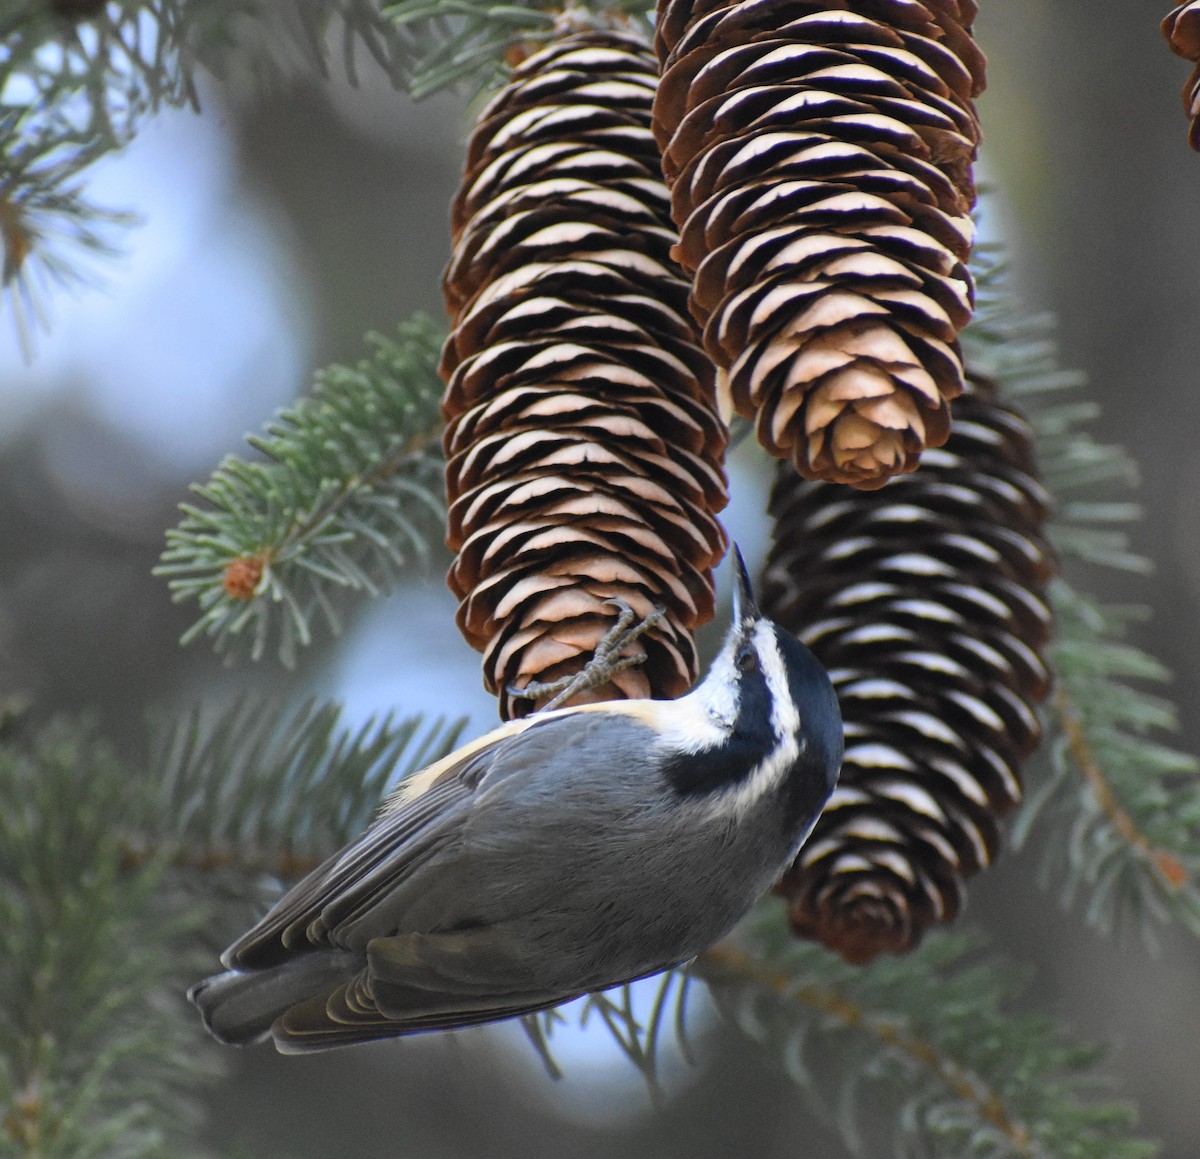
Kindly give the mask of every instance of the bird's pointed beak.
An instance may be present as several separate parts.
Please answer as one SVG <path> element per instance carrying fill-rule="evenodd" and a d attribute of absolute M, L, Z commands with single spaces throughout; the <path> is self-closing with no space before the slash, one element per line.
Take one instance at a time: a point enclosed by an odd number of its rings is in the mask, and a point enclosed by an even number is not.
<path fill-rule="evenodd" d="M 760 618 L 760 613 L 756 603 L 745 561 L 736 542 L 732 547 L 732 560 L 734 572 L 733 599 L 733 623 L 738 624 Z"/>

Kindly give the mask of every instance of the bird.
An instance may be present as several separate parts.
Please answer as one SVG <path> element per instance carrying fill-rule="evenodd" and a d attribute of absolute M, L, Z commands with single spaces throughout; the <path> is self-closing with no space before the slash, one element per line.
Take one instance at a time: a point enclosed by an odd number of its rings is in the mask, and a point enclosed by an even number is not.
<path fill-rule="evenodd" d="M 225 971 L 194 985 L 188 993 L 213 1037 L 241 1046 L 272 1037 L 280 1053 L 305 1053 L 424 1031 L 447 1030 L 525 1015 L 686 963 L 726 935 L 792 862 L 835 786 L 844 746 L 837 699 L 827 673 L 801 641 L 758 612 L 744 561 L 735 544 L 733 612 L 723 645 L 703 679 L 676 701 L 624 700 L 553 709 L 508 722 L 402 781 L 365 832 L 297 883 L 220 957 Z"/>

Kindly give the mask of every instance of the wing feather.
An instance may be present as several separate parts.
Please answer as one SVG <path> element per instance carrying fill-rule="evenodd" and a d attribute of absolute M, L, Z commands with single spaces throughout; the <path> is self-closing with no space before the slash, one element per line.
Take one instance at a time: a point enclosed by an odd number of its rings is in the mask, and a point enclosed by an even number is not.
<path fill-rule="evenodd" d="M 538 1011 L 576 996 L 574 987 L 542 978 L 540 944 L 528 934 L 523 913 L 479 925 L 457 910 L 454 891 L 439 887 L 442 868 L 453 878 L 462 868 L 450 843 L 469 841 L 463 830 L 482 788 L 515 777 L 530 778 L 507 787 L 523 801 L 556 788 L 556 776 L 573 777 L 591 786 L 613 765 L 625 767 L 621 755 L 640 751 L 648 734 L 661 733 L 660 706 L 652 701 L 628 701 L 556 711 L 502 726 L 407 779 L 365 833 L 299 882 L 253 928 L 231 945 L 222 958 L 234 972 L 196 989 L 197 998 L 207 997 L 209 1024 L 221 1022 L 221 1003 L 249 996 L 241 1007 L 224 1016 L 244 1041 L 270 1024 L 278 1046 L 284 1052 L 305 1052 L 419 1031 L 468 1026 Z M 591 712 L 623 715 L 648 731 L 610 730 L 608 722 L 568 723 L 566 718 Z M 299 960 L 322 959 L 337 950 L 334 975 L 316 978 L 296 969 Z M 597 724 L 605 731 L 605 744 L 596 745 Z"/>
<path fill-rule="evenodd" d="M 479 934 L 419 934 L 377 939 L 368 947 L 369 966 L 346 981 L 292 1006 L 274 1023 L 273 1032 L 281 1050 L 297 1052 L 316 1050 L 418 1031 L 464 1027 L 541 1010 L 578 995 L 530 987 L 530 968 L 513 970 L 515 949 L 493 931 Z M 497 975 L 525 981 L 497 991 L 493 980 Z"/>
<path fill-rule="evenodd" d="M 339 990 L 328 997 L 320 996 L 293 1007 L 274 1024 L 272 1031 L 277 1047 L 283 1053 L 305 1053 L 325 1050 L 333 1047 L 354 1045 L 416 1032 L 464 1028 L 545 1010 L 575 996 L 557 996 L 524 1001 L 504 1000 L 476 1009 L 398 1019 L 389 1017 L 361 1006 L 361 995 L 343 996 Z"/>
<path fill-rule="evenodd" d="M 325 861 L 288 891 L 256 925 L 235 941 L 221 957 L 230 969 L 254 969 L 280 964 L 296 953 L 319 947 L 355 949 L 337 935 L 365 915 L 459 831 L 470 811 L 472 799 L 493 772 L 500 777 L 512 775 L 530 763 L 523 753 L 530 738 L 576 714 L 597 712 L 618 713 L 652 725 L 660 708 L 657 701 L 633 700 L 559 710 L 510 722 L 469 743 L 403 782 L 376 820 L 357 840 Z M 568 728 L 554 751 L 570 764 L 569 746 L 577 731 Z"/>
<path fill-rule="evenodd" d="M 471 797 L 494 760 L 498 748 L 512 735 L 507 733 L 488 746 L 472 745 L 463 760 L 442 769 L 438 778 L 427 783 L 422 793 L 383 813 L 356 841 L 321 864 L 288 891 L 256 925 L 235 941 L 221 957 L 229 968 L 263 967 L 283 961 L 295 950 L 328 943 L 329 930 L 363 910 L 429 853 L 433 832 L 451 829 L 462 822 L 463 804 Z"/>
<path fill-rule="evenodd" d="M 297 950 L 333 944 L 331 932 L 363 915 L 400 880 L 418 867 L 465 820 L 470 801 L 489 772 L 499 764 L 510 773 L 521 766 L 520 758 L 500 760 L 533 729 L 553 725 L 567 715 L 583 709 L 569 709 L 508 723 L 463 746 L 405 781 L 384 807 L 376 821 L 354 842 L 325 861 L 288 891 L 261 920 L 227 949 L 221 959 L 228 968 L 253 968 L 279 964 Z"/>

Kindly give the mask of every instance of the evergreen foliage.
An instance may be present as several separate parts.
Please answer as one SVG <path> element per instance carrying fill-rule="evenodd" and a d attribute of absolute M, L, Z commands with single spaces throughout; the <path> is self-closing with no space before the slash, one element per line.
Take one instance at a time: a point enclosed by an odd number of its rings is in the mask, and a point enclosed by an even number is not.
<path fill-rule="evenodd" d="M 160 855 L 146 858 L 135 869 L 128 866 L 124 832 L 130 813 L 137 808 L 138 787 L 91 728 L 60 723 L 30 734 L 18 723 L 0 743 L 0 798 L 9 803 L 0 813 L 0 926 L 4 931 L 4 968 L 0 972 L 0 1155 L 71 1159 L 195 1155 L 196 1109 L 192 1100 L 197 1078 L 212 1067 L 211 1056 L 196 1051 L 201 1038 L 186 1016 L 182 996 L 184 980 L 197 965 L 196 934 L 204 909 L 161 906 L 165 861 Z"/>
<path fill-rule="evenodd" d="M 1122 641 L 1129 624 L 1145 618 L 1145 608 L 1101 605 L 1060 583 L 1053 593 L 1059 633 L 1054 655 L 1059 680 L 1054 723 L 1056 731 L 1047 752 L 1048 774 L 1022 819 L 1025 827 L 1042 811 L 1047 821 L 1038 843 L 1044 847 L 1044 879 L 1060 892 L 1066 904 L 1079 903 L 1088 921 L 1107 933 L 1123 922 L 1135 922 L 1152 946 L 1155 923 L 1178 921 L 1200 934 L 1200 797 L 1196 785 L 1197 761 L 1161 739 L 1177 728 L 1177 713 L 1168 699 L 1144 691 L 1144 685 L 1168 681 L 1170 673 L 1147 653 Z"/>
<path fill-rule="evenodd" d="M 1057 685 L 1046 738 L 1013 832 L 1018 845 L 1033 832 L 1044 851 L 1045 879 L 1061 892 L 1064 902 L 1079 902 L 1088 921 L 1107 932 L 1124 919 L 1134 921 L 1151 941 L 1154 922 L 1178 920 L 1200 933 L 1200 791 L 1196 759 L 1171 747 L 1166 737 L 1178 727 L 1171 702 L 1146 689 L 1170 680 L 1168 671 L 1156 660 L 1124 639 L 1129 626 L 1149 616 L 1146 607 L 1106 606 L 1081 588 L 1077 573 L 1094 578 L 1097 568 L 1145 574 L 1152 564 L 1130 546 L 1130 527 L 1141 513 L 1128 494 L 1137 481 L 1137 468 L 1122 447 L 1098 444 L 1087 429 L 1099 412 L 1094 401 L 1081 397 L 1082 379 L 1058 367 L 1051 321 L 1022 314 L 1003 291 L 1003 267 L 991 262 L 980 273 L 979 314 L 967 333 L 969 357 L 1001 381 L 1005 394 L 1027 412 L 1036 429 L 1042 474 L 1058 505 L 1049 534 L 1063 562 L 1063 575 L 1050 587 L 1058 635 L 1052 651 Z"/>
<path fill-rule="evenodd" d="M 576 30 L 642 20 L 655 7 L 650 0 L 621 0 L 584 7 L 568 3 L 559 9 L 531 0 L 486 5 L 473 0 L 402 0 L 385 8 L 385 14 L 399 27 L 421 35 L 423 50 L 416 53 L 410 67 L 409 91 L 417 99 L 460 84 L 469 84 L 476 93 L 493 87 L 503 82 L 514 53 L 520 55 L 550 38 L 566 19 Z"/>
<path fill-rule="evenodd" d="M 31 350 L 33 326 L 47 324 L 47 297 L 53 291 L 96 276 L 100 268 L 95 258 L 113 254 L 134 215 L 95 205 L 82 188 L 90 165 L 127 144 L 147 117 L 163 107 L 200 107 L 199 76 L 204 71 L 220 74 L 236 69 L 277 71 L 280 57 L 294 51 L 327 76 L 334 44 L 339 45 L 342 66 L 353 81 L 363 51 L 399 88 L 407 84 L 422 53 L 421 43 L 366 0 L 118 0 L 107 3 L 52 3 L 47 0 L 13 0 L 0 11 L 0 231 L 4 254 L 0 292 L 10 305 L 24 347 Z"/>
<path fill-rule="evenodd" d="M 197 598 L 203 613 L 183 640 L 209 634 L 220 651 L 244 646 L 256 661 L 274 644 L 284 665 L 294 663 L 296 648 L 312 642 L 315 618 L 338 630 L 338 603 L 346 591 L 376 595 L 389 590 L 401 572 L 429 554 L 429 541 L 438 542 L 444 522 L 438 404 L 442 387 L 436 373 L 441 338 L 427 318 L 415 317 L 402 325 L 395 340 L 369 334 L 370 356 L 352 367 L 330 366 L 317 375 L 310 395 L 278 415 L 250 444 L 264 456 L 254 461 L 228 455 L 207 484 L 193 488 L 201 503 L 184 505 L 184 520 L 167 535 L 169 545 L 157 574 L 168 576 L 175 600 Z"/>
<path fill-rule="evenodd" d="M 208 960 L 223 904 L 274 891 L 363 828 L 391 781 L 453 748 L 459 726 L 387 719 L 347 730 L 334 707 L 310 703 L 294 709 L 247 704 L 215 716 L 197 712 L 162 730 L 147 769 L 129 768 L 86 723 L 33 728 L 18 716 L 0 724 L 0 832 L 0 923 L 6 960 L 0 975 L 0 1157 L 196 1155 L 194 1087 L 214 1065 L 181 993 Z M 595 996 L 586 1006 L 651 1078 L 667 1018 L 685 1025 L 689 978 L 702 977 L 731 1019 L 772 1048 L 815 1108 L 832 1117 L 851 1149 L 863 1154 L 1136 1158 L 1155 1149 L 1134 1136 L 1128 1105 L 1093 1096 L 1102 1057 L 1026 1007 L 1007 969 L 981 957 L 975 937 L 931 936 L 918 953 L 856 970 L 818 947 L 792 942 L 769 902 L 735 941 L 712 950 L 689 975 L 666 974 L 648 1020 L 637 1019 L 627 991 Z M 1045 321 L 1025 319 L 1006 301 L 994 273 L 979 277 L 981 315 L 964 336 L 969 362 L 998 378 L 1036 424 L 1045 478 L 1059 500 L 1053 539 L 1067 566 L 1053 593 L 1059 628 L 1052 735 L 1016 825 L 1017 837 L 1041 846 L 1051 888 L 1104 930 L 1131 916 L 1149 934 L 1157 921 L 1177 921 L 1200 933 L 1200 808 L 1195 761 L 1163 739 L 1176 723 L 1171 703 L 1144 688 L 1164 681 L 1164 668 L 1124 638 L 1143 610 L 1109 606 L 1083 591 L 1073 562 L 1143 573 L 1147 566 L 1127 538 L 1138 511 L 1124 493 L 1137 474 L 1121 449 L 1098 445 L 1086 431 L 1096 409 L 1057 366 Z M 383 593 L 442 536 L 438 329 L 428 319 L 411 319 L 394 339 L 373 336 L 360 364 L 321 371 L 311 393 L 250 441 L 260 458 L 227 457 L 170 534 L 161 569 L 177 599 L 197 599 L 202 613 L 187 638 L 208 635 L 218 649 L 291 662 L 322 624 L 336 629 L 346 595 Z M 90 204 L 79 180 L 93 160 L 125 142 L 143 118 L 161 105 L 195 103 L 195 65 L 223 60 L 229 32 L 266 18 L 263 3 L 111 2 L 77 25 L 32 2 L 10 6 L 0 20 L 0 224 L 6 252 L 3 279 L 27 317 L 39 314 L 42 286 L 71 279 L 80 249 L 103 254 L 121 217 Z M 503 74 L 503 55 L 552 31 L 555 18 L 533 3 L 489 6 L 456 0 L 404 0 L 382 16 L 363 0 L 299 0 L 281 17 L 324 69 L 330 20 L 341 19 L 348 67 L 359 44 L 397 81 L 419 94 L 464 81 L 483 88 Z M 867 1104 L 885 1107 L 894 1134 L 886 1144 L 861 1130 Z M 551 1064 L 553 1011 L 527 1025 Z"/>
<path fill-rule="evenodd" d="M 719 1007 L 745 1031 L 776 1053 L 816 1114 L 836 1127 L 853 1155 L 881 1155 L 889 1141 L 864 1130 L 882 1104 L 892 1125 L 891 1154 L 980 1159 L 1053 1156 L 1057 1159 L 1136 1159 L 1156 1153 L 1156 1146 L 1131 1134 L 1137 1116 L 1127 1103 L 1098 1098 L 1092 1088 L 1101 1050 L 1072 1041 L 1046 1017 L 1019 1010 L 1019 976 L 1011 964 L 983 956 L 974 937 L 935 932 L 910 956 L 878 959 L 868 970 L 851 966 L 823 948 L 787 939 L 777 913 L 761 909 L 742 947 L 719 946 L 699 960 L 695 971 L 707 981 Z"/>
<path fill-rule="evenodd" d="M 48 324 L 48 299 L 54 292 L 97 277 L 104 258 L 116 253 L 135 215 L 91 202 L 82 185 L 93 162 L 127 145 L 145 118 L 163 107 L 200 107 L 199 78 L 202 72 L 278 71 L 280 57 L 295 53 L 326 76 L 334 56 L 352 82 L 357 78 L 363 55 L 395 85 L 421 97 L 468 81 L 480 90 L 501 81 L 506 57 L 521 46 L 548 39 L 560 21 L 554 12 L 532 1 L 490 6 L 471 0 L 408 0 L 385 9 L 368 0 L 117 0 L 87 4 L 50 3 L 45 0 L 13 0 L 0 14 L 0 240 L 3 244 L 0 301 L 8 301 L 25 350 L 31 353 L 34 328 Z M 599 18 L 622 21 L 644 15 L 653 6 L 644 0 L 616 0 Z"/>
<path fill-rule="evenodd" d="M 438 721 L 423 731 L 421 718 L 368 720 L 353 731 L 341 725 L 339 706 L 309 701 L 295 708 L 249 701 L 217 714 L 195 711 L 157 731 L 152 794 L 143 830 L 170 848 L 172 861 L 183 868 L 232 869 L 239 875 L 260 871 L 279 877 L 295 876 L 365 829 L 387 791 L 400 779 L 452 751 L 465 721 Z"/>
<path fill-rule="evenodd" d="M 195 1156 L 199 1121 L 194 1101 L 197 1081 L 218 1069 L 182 994 L 211 962 L 222 930 L 245 920 L 248 898 L 258 904 L 264 886 L 309 868 L 363 828 L 391 780 L 435 760 L 454 747 L 462 722 L 424 727 L 419 719 L 368 721 L 353 730 L 342 726 L 337 706 L 306 704 L 294 710 L 248 701 L 219 714 L 196 711 L 158 733 L 148 771 L 129 767 L 88 724 L 58 722 L 38 730 L 10 718 L 0 742 L 0 799 L 21 805 L 0 811 L 0 928 L 4 929 L 5 967 L 0 973 L 0 1156 L 70 1159 Z"/>
<path fill-rule="evenodd" d="M 599 1021 L 622 1053 L 643 1075 L 653 1096 L 660 1099 L 663 1093 L 659 1083 L 659 1066 L 668 1034 L 673 1033 L 675 1043 L 694 1064 L 689 1045 L 687 1018 L 689 992 L 695 976 L 691 968 L 667 970 L 656 977 L 654 1000 L 645 1018 L 638 1014 L 635 985 L 630 983 L 586 996 L 582 1003 L 579 1016 L 580 1026 L 586 1026 L 592 1020 Z M 551 1009 L 522 1017 L 522 1024 L 531 1043 L 552 1077 L 561 1078 L 563 1073 L 554 1058 L 552 1034 L 567 1019 L 559 1008 Z"/>
<path fill-rule="evenodd" d="M 206 18 L 185 19 L 183 0 L 161 0 L 156 4 L 97 5 L 90 19 L 80 24 L 40 0 L 25 0 L 7 6 L 0 18 L 0 196 L 0 233 L 5 251 L 1 285 L 26 349 L 30 347 L 32 326 L 46 324 L 46 294 L 95 274 L 95 257 L 113 254 L 120 228 L 133 222 L 133 216 L 93 204 L 81 183 L 93 162 L 129 142 L 144 117 L 164 105 L 198 105 L 186 36 L 191 42 L 203 37 Z M 235 6 L 225 0 L 209 6 L 209 19 L 226 24 Z"/>

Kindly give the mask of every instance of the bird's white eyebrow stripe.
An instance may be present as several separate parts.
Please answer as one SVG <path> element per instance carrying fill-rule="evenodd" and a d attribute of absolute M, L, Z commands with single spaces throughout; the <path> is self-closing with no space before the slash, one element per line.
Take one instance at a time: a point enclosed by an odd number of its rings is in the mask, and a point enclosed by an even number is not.
<path fill-rule="evenodd" d="M 762 669 L 772 704 L 772 728 L 778 741 L 783 741 L 798 734 L 801 724 L 798 706 L 792 696 L 787 670 L 774 630 L 768 623 L 762 622 L 755 630 L 755 644 L 761 658 Z"/>
<path fill-rule="evenodd" d="M 711 816 L 734 814 L 741 818 L 766 794 L 776 788 L 780 780 L 792 767 L 800 752 L 800 718 L 798 706 L 793 702 L 785 663 L 772 627 L 766 623 L 760 623 L 755 630 L 754 643 L 760 659 L 761 668 L 772 703 L 771 723 L 776 743 L 759 763 L 750 777 L 734 784 L 716 796 L 708 805 Z"/>

